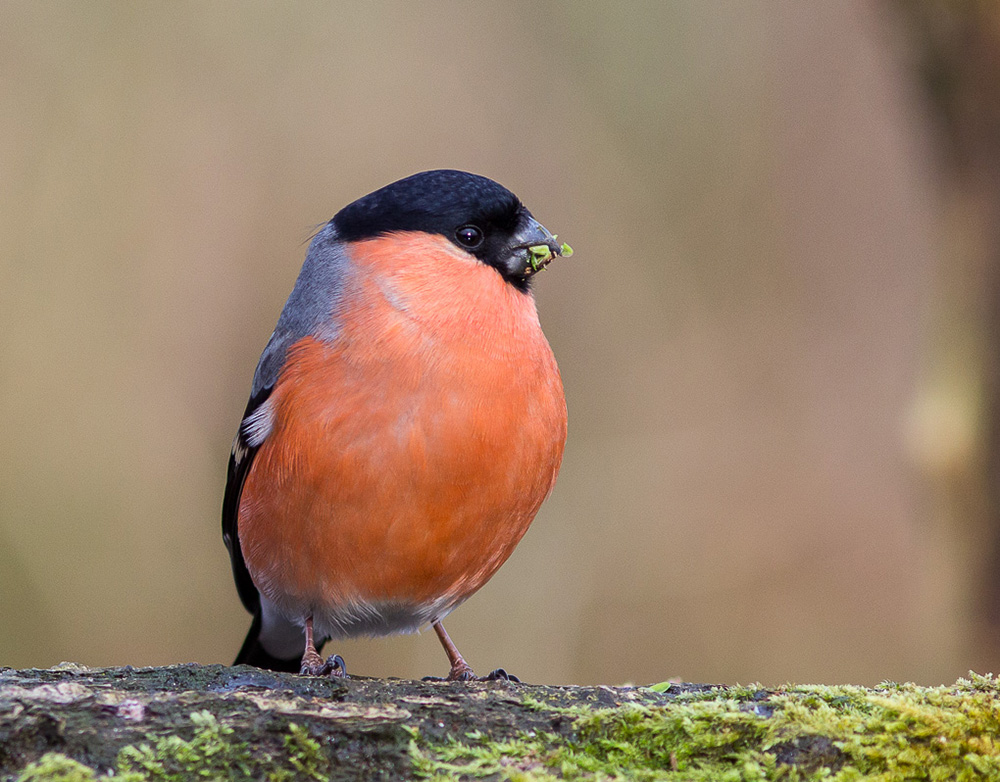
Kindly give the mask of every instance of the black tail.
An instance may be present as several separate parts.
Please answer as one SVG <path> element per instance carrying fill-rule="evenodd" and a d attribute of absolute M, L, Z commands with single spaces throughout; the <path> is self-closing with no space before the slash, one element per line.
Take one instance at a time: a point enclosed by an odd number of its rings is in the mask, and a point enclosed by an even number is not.
<path fill-rule="evenodd" d="M 243 645 L 235 660 L 234 665 L 245 664 L 268 670 L 298 673 L 301 665 L 301 658 L 297 656 L 290 659 L 282 659 L 270 655 L 259 642 L 259 635 L 261 628 L 261 615 L 259 609 L 254 615 L 253 621 Z"/>

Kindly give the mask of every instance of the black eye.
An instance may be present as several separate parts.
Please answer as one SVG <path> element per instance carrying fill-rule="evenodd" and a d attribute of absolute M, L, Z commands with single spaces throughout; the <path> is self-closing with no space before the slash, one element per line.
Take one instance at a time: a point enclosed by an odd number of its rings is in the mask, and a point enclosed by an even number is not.
<path fill-rule="evenodd" d="M 484 239 L 483 231 L 475 225 L 466 225 L 457 229 L 455 236 L 459 244 L 468 249 L 473 249 L 481 245 Z"/>

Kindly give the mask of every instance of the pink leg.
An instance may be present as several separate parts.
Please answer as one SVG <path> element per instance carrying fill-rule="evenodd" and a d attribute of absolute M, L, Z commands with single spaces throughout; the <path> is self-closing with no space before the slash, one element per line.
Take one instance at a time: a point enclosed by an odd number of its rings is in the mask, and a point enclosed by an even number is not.
<path fill-rule="evenodd" d="M 317 650 L 314 642 L 313 617 L 309 616 L 306 620 L 305 625 L 306 648 L 301 662 L 300 675 L 327 676 L 342 678 L 347 678 L 346 669 L 343 659 L 338 655 L 334 655 L 324 661 Z"/>
<path fill-rule="evenodd" d="M 436 621 L 432 625 L 448 657 L 451 667 L 447 680 L 452 681 L 459 680 L 466 681 L 473 680 L 477 678 L 472 668 L 467 664 L 455 645 L 450 638 L 440 621 Z"/>

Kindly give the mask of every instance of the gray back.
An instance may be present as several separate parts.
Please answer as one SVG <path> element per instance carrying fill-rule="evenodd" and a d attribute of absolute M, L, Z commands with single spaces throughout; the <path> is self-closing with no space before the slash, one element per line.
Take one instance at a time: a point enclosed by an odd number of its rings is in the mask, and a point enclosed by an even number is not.
<path fill-rule="evenodd" d="M 291 345 L 307 335 L 329 340 L 335 338 L 338 331 L 334 316 L 343 286 L 343 280 L 349 261 L 331 223 L 327 223 L 312 240 L 300 273 L 255 371 L 250 397 L 256 397 L 261 390 L 273 386 L 284 364 L 287 351 Z"/>

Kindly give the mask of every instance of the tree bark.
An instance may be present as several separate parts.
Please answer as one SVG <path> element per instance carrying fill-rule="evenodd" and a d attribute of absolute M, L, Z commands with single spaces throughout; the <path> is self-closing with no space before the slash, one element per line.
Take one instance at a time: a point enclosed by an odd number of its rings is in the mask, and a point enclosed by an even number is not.
<path fill-rule="evenodd" d="M 333 780 L 439 778 L 533 779 L 639 777 L 646 779 L 785 779 L 794 767 L 801 778 L 824 771 L 853 780 L 869 773 L 920 779 L 1000 774 L 1000 752 L 990 737 L 1000 732 L 1000 693 L 992 677 L 977 677 L 939 688 L 886 684 L 872 690 L 859 687 L 722 687 L 670 683 L 648 687 L 560 687 L 501 682 L 450 682 L 361 679 L 341 680 L 273 673 L 246 667 L 184 665 L 159 668 L 91 669 L 69 664 L 48 670 L 0 670 L 0 779 L 27 782 L 49 778 L 73 782 L 111 778 L 126 781 L 204 779 Z"/>

